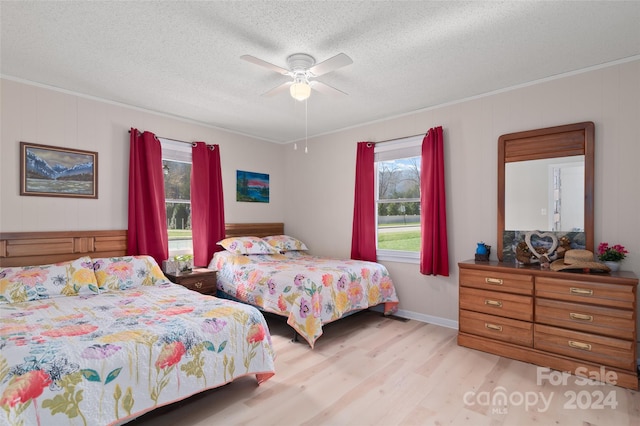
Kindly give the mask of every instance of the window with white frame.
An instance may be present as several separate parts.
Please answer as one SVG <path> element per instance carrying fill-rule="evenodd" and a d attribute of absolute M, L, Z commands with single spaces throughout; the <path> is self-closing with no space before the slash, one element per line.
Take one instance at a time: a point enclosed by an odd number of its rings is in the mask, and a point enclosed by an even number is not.
<path fill-rule="evenodd" d="M 190 186 L 192 160 L 191 156 L 192 150 L 191 144 L 159 138 L 162 148 L 162 157 L 164 177 L 166 214 L 169 243 L 169 257 L 182 254 L 193 254 L 191 218 Z"/>
<path fill-rule="evenodd" d="M 375 161 L 376 191 L 377 255 L 380 260 L 389 260 L 413 262 L 419 262 L 419 257 L 421 240 L 420 223 L 420 184 L 421 150 L 423 135 L 381 143 L 377 143 L 375 147 Z"/>

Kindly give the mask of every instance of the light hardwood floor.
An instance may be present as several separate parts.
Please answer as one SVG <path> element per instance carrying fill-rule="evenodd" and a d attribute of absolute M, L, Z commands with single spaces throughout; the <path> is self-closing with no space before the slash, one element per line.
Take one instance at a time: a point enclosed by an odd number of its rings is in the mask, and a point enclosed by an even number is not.
<path fill-rule="evenodd" d="M 455 330 L 410 320 L 406 321 L 387 318 L 376 312 L 366 311 L 325 326 L 323 335 L 312 350 L 306 343 L 291 341 L 292 329 L 278 318 L 268 318 L 277 357 L 275 376 L 258 387 L 254 377 L 245 377 L 223 387 L 199 394 L 189 399 L 147 414 L 131 422 L 128 426 L 281 425 L 475 425 L 640 425 L 640 393 L 610 385 L 587 384 L 573 376 L 566 379 L 566 384 L 553 384 L 552 380 L 562 379 L 558 373 L 551 373 L 551 379 L 538 380 L 537 366 L 457 346 Z M 506 396 L 506 404 L 498 400 L 501 395 Z"/>

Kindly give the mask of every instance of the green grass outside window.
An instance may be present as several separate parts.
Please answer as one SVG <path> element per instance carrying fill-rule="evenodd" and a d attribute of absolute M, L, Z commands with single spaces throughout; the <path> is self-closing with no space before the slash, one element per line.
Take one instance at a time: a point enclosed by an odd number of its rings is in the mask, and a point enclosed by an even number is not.
<path fill-rule="evenodd" d="M 378 233 L 378 249 L 405 251 L 412 251 L 419 252 L 421 239 L 419 230 L 414 231 L 408 231 L 390 232 Z"/>

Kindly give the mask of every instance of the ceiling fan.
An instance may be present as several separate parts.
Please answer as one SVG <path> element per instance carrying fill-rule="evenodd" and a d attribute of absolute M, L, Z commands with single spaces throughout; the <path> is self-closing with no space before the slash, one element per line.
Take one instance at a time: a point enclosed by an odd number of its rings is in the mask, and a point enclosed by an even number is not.
<path fill-rule="evenodd" d="M 292 80 L 284 83 L 266 92 L 261 96 L 273 96 L 289 88 L 290 93 L 293 98 L 300 101 L 307 99 L 310 95 L 312 89 L 325 94 L 337 94 L 346 95 L 346 93 L 325 83 L 313 79 L 317 77 L 353 63 L 352 59 L 344 53 L 340 53 L 322 62 L 316 64 L 315 58 L 305 53 L 297 53 L 290 55 L 287 59 L 288 70 L 250 55 L 242 55 L 241 59 L 266 68 L 281 74 L 292 77 Z"/>

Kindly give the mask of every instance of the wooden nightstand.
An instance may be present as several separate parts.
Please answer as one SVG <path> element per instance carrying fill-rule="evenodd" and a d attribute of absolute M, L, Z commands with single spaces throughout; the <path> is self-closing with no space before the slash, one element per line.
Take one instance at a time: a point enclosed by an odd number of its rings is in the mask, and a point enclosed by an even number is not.
<path fill-rule="evenodd" d="M 182 285 L 189 289 L 205 294 L 212 295 L 216 295 L 216 272 L 217 271 L 203 268 L 194 268 L 191 272 L 183 273 L 179 273 L 175 275 L 167 273 L 165 274 L 168 279 L 174 283 Z"/>

